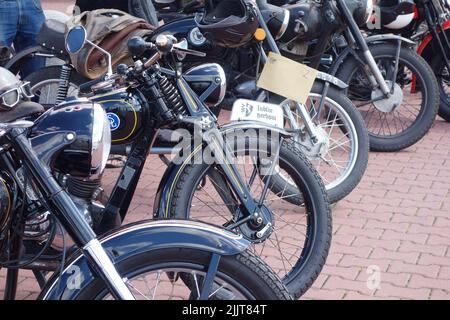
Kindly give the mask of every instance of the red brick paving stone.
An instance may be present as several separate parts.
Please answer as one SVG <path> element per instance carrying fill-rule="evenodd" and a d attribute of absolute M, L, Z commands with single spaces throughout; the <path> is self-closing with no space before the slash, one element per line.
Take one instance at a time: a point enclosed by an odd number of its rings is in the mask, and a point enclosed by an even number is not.
<path fill-rule="evenodd" d="M 430 299 L 439 300 L 449 300 L 450 298 L 450 293 L 449 291 L 445 291 L 437 289 L 433 289 L 430 296 Z"/>
<path fill-rule="evenodd" d="M 402 273 L 397 273 L 381 272 L 380 277 L 380 281 L 381 281 L 380 285 L 382 288 L 383 284 L 388 283 L 396 286 L 403 287 L 407 285 L 411 277 L 411 275 L 407 273 L 401 272 Z M 361 281 L 367 281 L 369 275 L 365 272 L 361 272 L 357 278 L 356 279 L 356 280 Z"/>
<path fill-rule="evenodd" d="M 391 264 L 388 270 L 388 272 L 393 273 L 399 273 L 397 274 L 403 273 L 411 275 L 414 274 L 422 275 L 431 278 L 437 277 L 440 271 L 440 267 L 436 265 L 431 265 L 425 266 L 423 265 L 411 264 L 400 262 L 396 262 L 395 264 Z"/>
<path fill-rule="evenodd" d="M 320 289 L 312 288 L 305 294 L 303 298 L 306 299 L 311 299 L 332 300 L 338 300 L 344 298 L 346 291 L 344 290 L 332 290 Z"/>
<path fill-rule="evenodd" d="M 407 287 L 402 287 L 394 286 L 390 284 L 383 283 L 378 291 L 377 289 L 375 296 L 385 298 L 408 299 L 421 299 L 421 300 L 430 298 L 431 289 L 427 288 L 428 289 L 418 289 Z"/>
<path fill-rule="evenodd" d="M 355 280 L 362 270 L 365 270 L 365 268 L 357 267 L 352 267 L 332 266 L 326 265 L 322 271 L 322 274 L 329 275 L 338 275 L 343 278 L 349 280 Z M 316 284 L 314 285 L 317 287 L 322 287 L 320 286 L 316 286 Z"/>
<path fill-rule="evenodd" d="M 308 299 L 450 299 L 450 169 L 450 152 L 447 146 L 450 145 L 450 124 L 438 119 L 431 131 L 422 141 L 407 150 L 394 154 L 378 153 L 371 153 L 367 173 L 356 190 L 348 197 L 333 208 L 334 224 L 334 239 L 330 254 L 322 274 L 313 287 L 303 298 Z M 127 216 L 127 222 L 150 217 L 157 185 L 164 170 L 164 165 L 156 157 L 150 157 L 143 174 L 137 194 L 130 207 L 135 214 Z M 381 269 L 381 289 L 374 291 L 369 290 L 365 281 L 369 275 L 365 271 L 373 264 Z M 30 288 L 37 288 L 30 283 L 33 279 L 26 273 L 26 279 L 21 281 L 25 288 L 20 288 L 21 292 L 19 298 L 33 299 L 36 295 Z M 73 1 L 43 0 L 44 7 L 65 11 Z M 105 179 L 105 190 L 111 190 L 119 170 L 110 170 Z M 0 272 L 0 285 L 4 280 L 5 270 Z M 371 249 L 368 259 L 365 253 Z M 273 263 L 280 263 L 275 258 Z"/>

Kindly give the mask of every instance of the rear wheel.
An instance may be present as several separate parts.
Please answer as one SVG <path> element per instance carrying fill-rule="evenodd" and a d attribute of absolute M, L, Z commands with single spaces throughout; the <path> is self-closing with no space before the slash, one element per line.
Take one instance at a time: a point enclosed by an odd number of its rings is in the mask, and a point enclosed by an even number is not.
<path fill-rule="evenodd" d="M 46 109 L 52 108 L 56 105 L 58 93 L 58 89 L 60 85 L 61 70 L 62 66 L 50 66 L 39 70 L 31 74 L 23 80 L 30 82 L 32 91 L 35 95 L 35 102 L 40 103 Z M 77 96 L 79 92 L 79 86 L 89 80 L 76 73 L 76 71 L 72 70 L 69 82 L 67 97 L 73 96 Z"/>

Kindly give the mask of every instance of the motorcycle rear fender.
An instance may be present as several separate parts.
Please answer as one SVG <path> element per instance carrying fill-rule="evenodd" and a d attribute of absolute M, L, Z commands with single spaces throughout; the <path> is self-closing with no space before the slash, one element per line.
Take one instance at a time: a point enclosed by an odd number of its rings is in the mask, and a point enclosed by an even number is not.
<path fill-rule="evenodd" d="M 214 226 L 198 222 L 183 220 L 168 220 L 166 221 L 150 221 L 140 222 L 123 227 L 99 239 L 103 247 L 108 253 L 116 265 L 133 256 L 156 250 L 175 248 L 197 249 L 224 256 L 235 255 L 243 251 L 249 246 L 249 242 L 241 236 Z M 81 250 L 77 250 L 68 261 L 60 278 L 57 273 L 50 279 L 38 299 L 45 300 L 75 300 L 85 288 L 89 286 L 96 278 L 89 266 L 87 258 L 82 254 Z M 60 283 L 61 292 L 58 292 L 58 283 Z"/>
<path fill-rule="evenodd" d="M 51 51 L 41 46 L 35 46 L 24 50 L 14 55 L 13 58 L 3 67 L 13 72 L 11 73 L 17 74 L 20 68 L 23 63 L 23 60 L 29 58 L 30 55 L 38 54 L 39 53 L 48 56 L 56 57 L 64 61 L 68 60 L 67 53 L 61 52 Z"/>
<path fill-rule="evenodd" d="M 174 187 L 178 180 L 182 171 L 191 161 L 195 157 L 197 153 L 202 152 L 203 148 L 199 146 L 180 164 L 170 163 L 163 176 L 158 187 L 154 203 L 154 218 L 161 219 L 170 219 L 169 212 L 170 212 L 169 203 L 174 191 Z M 224 134 L 236 130 L 259 130 L 264 129 L 278 134 L 284 137 L 291 137 L 292 133 L 280 128 L 270 126 L 262 122 L 254 121 L 237 121 L 226 125 L 221 128 L 221 132 Z"/>
<path fill-rule="evenodd" d="M 433 44 L 433 36 L 430 32 L 420 44 L 417 51 L 419 55 L 421 55 L 429 64 L 433 58 L 437 56 L 437 54 L 432 52 L 434 51 Z M 442 25 L 446 35 L 450 40 L 450 21 L 445 21 Z M 450 57 L 450 52 L 448 52 L 448 53 Z M 444 46 L 445 48 L 445 44 L 443 41 Z M 438 48 L 439 52 L 440 54 L 440 50 Z"/>

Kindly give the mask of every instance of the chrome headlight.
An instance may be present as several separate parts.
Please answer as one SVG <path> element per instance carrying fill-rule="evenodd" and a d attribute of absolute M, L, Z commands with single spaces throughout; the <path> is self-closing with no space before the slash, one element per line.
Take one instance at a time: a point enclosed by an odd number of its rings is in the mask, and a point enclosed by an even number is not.
<path fill-rule="evenodd" d="M 99 104 L 95 104 L 93 112 L 94 113 L 93 118 L 92 139 L 91 156 L 91 167 L 94 172 L 101 173 L 104 171 L 111 149 L 111 137 L 110 124 L 105 111 Z"/>

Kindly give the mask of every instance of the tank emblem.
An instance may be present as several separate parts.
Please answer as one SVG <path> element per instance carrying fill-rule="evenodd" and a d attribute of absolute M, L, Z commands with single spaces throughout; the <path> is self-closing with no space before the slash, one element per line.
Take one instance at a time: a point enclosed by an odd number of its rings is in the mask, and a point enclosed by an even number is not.
<path fill-rule="evenodd" d="M 112 113 L 107 113 L 107 116 L 110 123 L 110 127 L 111 131 L 115 131 L 116 130 L 120 127 L 120 119 L 116 114 Z"/>

